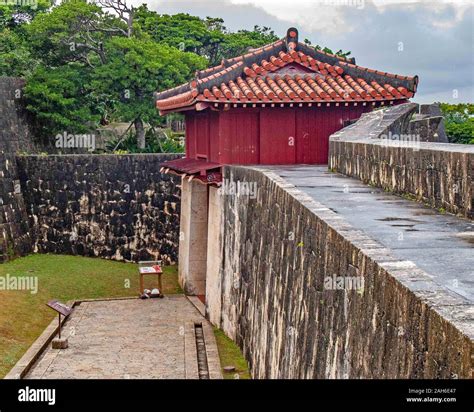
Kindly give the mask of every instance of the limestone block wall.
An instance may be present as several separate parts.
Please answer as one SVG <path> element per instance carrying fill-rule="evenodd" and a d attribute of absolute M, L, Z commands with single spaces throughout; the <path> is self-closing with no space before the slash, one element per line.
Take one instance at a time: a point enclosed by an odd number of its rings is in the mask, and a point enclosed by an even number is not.
<path fill-rule="evenodd" d="M 28 254 L 31 250 L 32 244 L 30 236 L 30 231 L 29 224 L 19 179 L 17 173 L 15 157 L 13 155 L 0 152 L 0 264 L 17 256 Z"/>
<path fill-rule="evenodd" d="M 34 147 L 29 119 L 24 109 L 22 90 L 25 84 L 24 79 L 8 77 L 0 77 L 0 263 L 20 255 L 28 254 L 31 250 L 31 243 L 28 220 L 16 168 L 15 154 L 19 151 L 31 151 Z"/>
<path fill-rule="evenodd" d="M 25 152 L 31 153 L 35 148 L 31 123 L 31 119 L 24 108 L 23 93 L 23 88 L 25 84 L 25 80 L 20 78 L 8 77 L 0 77 L 0 152 L 8 153 Z"/>
<path fill-rule="evenodd" d="M 159 256 L 169 263 L 178 261 L 180 198 L 180 179 L 175 176 L 164 175 L 159 172 L 161 162 L 175 158 L 180 155 L 154 154 L 135 155 L 75 155 L 21 156 L 17 157 L 19 177 L 27 211 L 30 225 L 34 251 L 42 253 L 60 253 L 99 257 L 118 260 L 133 261 L 154 259 Z"/>
<path fill-rule="evenodd" d="M 206 295 L 206 271 L 208 224 L 208 189 L 206 185 L 193 180 L 189 181 L 189 177 L 184 177 L 182 181 L 181 215 L 180 224 L 179 265 L 179 282 L 186 294 L 193 295 Z"/>
<path fill-rule="evenodd" d="M 257 196 L 235 195 L 222 197 L 221 217 L 223 225 L 215 250 L 219 251 L 219 272 L 208 274 L 207 287 L 219 296 L 207 301 L 207 313 L 241 347 L 255 378 L 469 378 L 472 372 L 471 357 L 474 334 L 471 321 L 473 308 L 468 301 L 433 283 L 430 277 L 411 263 L 397 260 L 388 250 L 349 225 L 335 213 L 307 196 L 271 172 L 241 167 L 225 167 L 224 179 L 257 185 Z M 324 288 L 326 276 L 364 277 L 363 290 L 337 290 Z"/>
<path fill-rule="evenodd" d="M 221 320 L 222 304 L 221 282 L 222 282 L 220 267 L 223 250 L 221 241 L 223 234 L 223 205 L 224 197 L 218 187 L 209 186 L 208 226 L 207 253 L 206 272 L 206 290 L 207 316 L 212 324 L 219 325 Z"/>
<path fill-rule="evenodd" d="M 435 208 L 440 209 L 472 219 L 474 215 L 474 145 L 465 145 L 424 142 L 416 141 L 416 136 L 407 135 L 405 140 L 399 141 L 379 138 L 392 124 L 400 119 L 400 115 L 392 110 L 400 110 L 401 106 L 381 112 L 374 112 L 363 116 L 361 120 L 331 136 L 329 148 L 329 168 L 345 175 L 358 178 L 364 182 L 398 194 L 411 196 Z"/>

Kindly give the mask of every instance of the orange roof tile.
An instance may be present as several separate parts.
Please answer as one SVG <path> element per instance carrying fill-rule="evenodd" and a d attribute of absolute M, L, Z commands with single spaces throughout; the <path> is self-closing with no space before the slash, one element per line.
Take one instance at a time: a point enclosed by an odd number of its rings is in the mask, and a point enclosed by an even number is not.
<path fill-rule="evenodd" d="M 188 83 L 160 93 L 155 94 L 157 108 L 163 113 L 192 108 L 199 102 L 215 104 L 242 103 L 299 103 L 318 102 L 335 103 L 356 101 L 391 101 L 410 98 L 416 92 L 418 77 L 402 76 L 383 72 L 356 65 L 354 59 L 347 59 L 320 51 L 298 41 L 298 31 L 294 28 L 290 28 L 285 38 L 251 51 L 244 55 L 222 61 L 220 65 L 196 73 L 196 78 Z"/>

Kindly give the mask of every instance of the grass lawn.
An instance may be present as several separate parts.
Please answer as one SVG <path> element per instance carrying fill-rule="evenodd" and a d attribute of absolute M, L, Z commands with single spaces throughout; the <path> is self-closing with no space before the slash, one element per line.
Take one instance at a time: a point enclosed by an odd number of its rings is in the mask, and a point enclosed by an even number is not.
<path fill-rule="evenodd" d="M 65 302 L 72 300 L 138 296 L 139 280 L 137 265 L 93 258 L 61 255 L 41 255 L 37 254 L 22 258 L 0 265 L 0 277 L 4 277 L 8 274 L 15 277 L 34 276 L 38 278 L 38 290 L 35 295 L 28 291 L 18 291 L 0 290 L 0 378 L 3 378 L 46 327 L 56 315 L 45 303 L 53 298 Z M 177 266 L 164 267 L 163 286 L 165 294 L 183 293 L 178 284 Z M 149 288 L 156 287 L 156 279 L 147 276 L 145 286 Z"/>
<path fill-rule="evenodd" d="M 222 369 L 226 366 L 235 366 L 235 371 L 227 373 L 223 371 L 224 379 L 251 379 L 250 374 L 248 369 L 248 365 L 241 352 L 238 346 L 219 329 L 214 328 L 214 334 L 216 338 Z"/>

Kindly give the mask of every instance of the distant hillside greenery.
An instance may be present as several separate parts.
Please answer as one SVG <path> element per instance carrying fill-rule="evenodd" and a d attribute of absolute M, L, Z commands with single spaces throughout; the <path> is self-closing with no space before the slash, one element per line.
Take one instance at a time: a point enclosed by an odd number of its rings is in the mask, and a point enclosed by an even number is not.
<path fill-rule="evenodd" d="M 474 144 L 474 104 L 469 103 L 463 104 L 454 104 L 440 103 L 440 107 L 444 115 L 446 132 L 451 143 L 455 143 Z"/>

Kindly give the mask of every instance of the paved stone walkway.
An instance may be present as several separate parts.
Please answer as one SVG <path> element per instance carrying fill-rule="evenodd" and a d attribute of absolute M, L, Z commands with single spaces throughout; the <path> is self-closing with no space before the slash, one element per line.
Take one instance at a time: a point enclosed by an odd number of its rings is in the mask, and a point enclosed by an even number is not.
<path fill-rule="evenodd" d="M 26 377 L 33 379 L 102 378 L 106 379 L 149 378 L 175 379 L 198 378 L 196 343 L 194 337 L 194 322 L 201 323 L 212 331 L 206 321 L 186 297 L 176 295 L 158 299 L 142 300 L 138 299 L 84 302 L 77 306 L 64 326 L 63 336 L 69 335 L 69 348 L 65 350 L 53 350 L 50 345 L 30 371 Z M 217 350 L 209 355 L 215 361 Z M 206 335 L 209 340 L 214 339 L 212 332 Z M 215 347 L 215 341 L 209 345 Z"/>
<path fill-rule="evenodd" d="M 325 166 L 276 166 L 264 168 L 272 171 L 338 214 L 354 227 L 363 231 L 370 237 L 392 250 L 393 255 L 403 260 L 409 260 L 433 277 L 435 282 L 448 288 L 474 303 L 474 223 L 468 220 L 441 213 L 417 203 L 366 185 L 356 179 L 329 172 Z"/>

